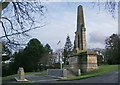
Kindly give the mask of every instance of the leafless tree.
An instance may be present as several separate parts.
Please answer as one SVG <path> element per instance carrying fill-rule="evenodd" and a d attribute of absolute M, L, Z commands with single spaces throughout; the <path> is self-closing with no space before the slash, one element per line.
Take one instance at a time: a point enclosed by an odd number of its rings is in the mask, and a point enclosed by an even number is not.
<path fill-rule="evenodd" d="M 1 2 L 2 6 L 2 9 L 0 11 L 2 11 L 2 16 L 1 14 L 0 21 L 1 26 L 3 29 L 3 33 L 4 33 L 1 37 L 0 35 L 0 39 L 5 40 L 5 41 L 8 46 L 13 48 L 14 47 L 22 45 L 26 45 L 23 43 L 24 42 L 19 40 L 23 40 L 27 37 L 29 37 L 29 36 L 28 32 L 35 29 L 43 27 L 45 25 L 44 21 L 46 9 L 41 3 L 42 2 Z"/>
<path fill-rule="evenodd" d="M 119 3 L 115 0 L 104 0 L 104 2 L 101 0 L 97 0 L 97 2 L 92 2 L 93 7 L 98 7 L 99 9 L 99 11 L 103 8 L 109 13 L 111 14 L 114 19 L 116 14 L 116 13 L 118 9 L 118 5 Z"/>

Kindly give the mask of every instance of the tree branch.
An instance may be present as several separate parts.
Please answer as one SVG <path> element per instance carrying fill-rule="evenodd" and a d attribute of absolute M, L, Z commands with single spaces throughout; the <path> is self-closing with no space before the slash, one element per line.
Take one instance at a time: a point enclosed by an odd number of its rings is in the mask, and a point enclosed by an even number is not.
<path fill-rule="evenodd" d="M 13 33 L 8 35 L 5 33 L 5 36 L 2 36 L 1 35 L 0 39 L 7 37 L 6 36 L 9 37 L 10 36 L 23 34 L 30 31 L 34 29 L 40 28 L 46 26 L 44 25 L 42 26 L 31 28 L 27 30 L 20 32 Z"/>

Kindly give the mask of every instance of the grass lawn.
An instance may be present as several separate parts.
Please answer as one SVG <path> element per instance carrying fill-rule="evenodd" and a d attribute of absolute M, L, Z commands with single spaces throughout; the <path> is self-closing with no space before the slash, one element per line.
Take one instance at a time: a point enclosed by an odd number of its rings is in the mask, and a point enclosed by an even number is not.
<path fill-rule="evenodd" d="M 47 74 L 45 73 L 38 73 L 34 75 L 42 76 L 45 76 Z"/>
<path fill-rule="evenodd" d="M 6 79 L 16 77 L 18 75 L 16 74 L 13 75 L 2 77 L 2 79 Z"/>
<path fill-rule="evenodd" d="M 103 75 L 110 72 L 115 71 L 119 69 L 120 71 L 120 68 L 118 68 L 118 65 L 101 65 L 103 66 L 99 66 L 99 69 L 86 73 L 85 73 L 80 76 L 70 78 L 64 79 L 59 79 L 62 80 L 76 80 L 88 78 L 98 76 Z"/>

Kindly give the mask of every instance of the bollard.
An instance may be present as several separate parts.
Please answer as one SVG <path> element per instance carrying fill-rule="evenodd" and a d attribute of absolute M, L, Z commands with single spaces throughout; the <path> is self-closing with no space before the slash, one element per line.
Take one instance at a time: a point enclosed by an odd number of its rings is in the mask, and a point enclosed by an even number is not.
<path fill-rule="evenodd" d="M 79 68 L 78 70 L 78 76 L 82 75 L 81 74 L 81 70 Z"/>

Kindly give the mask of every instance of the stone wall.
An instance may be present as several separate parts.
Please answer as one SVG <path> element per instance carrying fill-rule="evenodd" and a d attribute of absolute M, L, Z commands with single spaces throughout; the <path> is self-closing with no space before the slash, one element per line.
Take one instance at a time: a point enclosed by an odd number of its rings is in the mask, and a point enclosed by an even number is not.
<path fill-rule="evenodd" d="M 61 78 L 67 77 L 67 70 L 65 69 L 47 69 L 47 75 L 50 76 Z"/>

